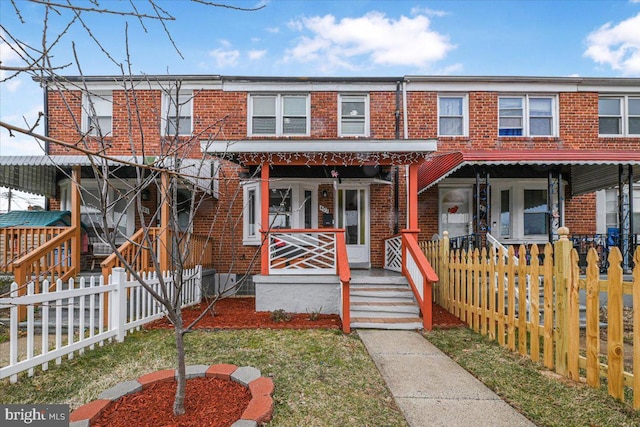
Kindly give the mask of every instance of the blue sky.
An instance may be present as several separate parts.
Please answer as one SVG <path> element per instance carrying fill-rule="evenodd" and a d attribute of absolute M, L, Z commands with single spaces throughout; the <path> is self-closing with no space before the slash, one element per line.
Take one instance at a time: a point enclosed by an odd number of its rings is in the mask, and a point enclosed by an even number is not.
<path fill-rule="evenodd" d="M 175 49 L 158 21 L 146 20 L 143 27 L 135 18 L 85 12 L 81 14 L 82 21 L 112 58 L 105 55 L 80 22 L 74 23 L 53 50 L 55 66 L 69 65 L 58 73 L 78 76 L 80 67 L 85 74 L 120 74 L 118 63 L 127 67 L 124 32 L 127 27 L 132 72 L 136 74 L 205 74 L 303 76 L 398 76 L 415 74 L 639 77 L 640 73 L 640 0 L 582 0 L 493 1 L 471 0 L 427 1 L 270 0 L 228 1 L 229 5 L 248 8 L 266 6 L 258 11 L 248 12 L 207 6 L 185 0 L 156 0 L 157 4 L 176 19 L 165 23 L 180 54 Z M 0 23 L 7 32 L 0 30 L 0 59 L 5 66 L 24 66 L 7 33 L 33 46 L 41 44 L 44 17 L 42 6 L 23 0 L 15 0 L 23 22 L 17 17 L 12 1 L 2 0 L 0 4 Z M 0 71 L 0 120 L 19 125 L 33 122 L 42 108 L 42 90 L 26 76 L 4 80 L 12 74 Z M 0 155 L 35 154 L 42 152 L 35 142 L 21 137 L 10 138 L 5 130 L 0 129 Z M 61 9 L 60 15 L 53 15 L 48 28 L 50 41 L 70 21 L 70 11 Z M 99 8 L 131 11 L 129 1 L 98 0 Z M 139 12 L 154 13 L 148 1 L 134 0 Z M 72 0 L 74 4 L 92 8 L 90 1 Z M 79 59 L 77 64 L 73 52 L 74 45 Z"/>

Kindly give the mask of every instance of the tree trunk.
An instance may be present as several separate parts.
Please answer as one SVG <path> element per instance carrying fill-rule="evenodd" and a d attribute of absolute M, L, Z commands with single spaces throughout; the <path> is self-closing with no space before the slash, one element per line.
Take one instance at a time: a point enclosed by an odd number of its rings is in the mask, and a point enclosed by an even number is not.
<path fill-rule="evenodd" d="M 186 376 L 185 353 L 184 346 L 183 321 L 181 312 L 178 308 L 176 315 L 176 320 L 174 330 L 176 347 L 177 365 L 177 385 L 173 408 L 174 415 L 178 416 L 185 413 L 184 405 L 186 386 Z"/>

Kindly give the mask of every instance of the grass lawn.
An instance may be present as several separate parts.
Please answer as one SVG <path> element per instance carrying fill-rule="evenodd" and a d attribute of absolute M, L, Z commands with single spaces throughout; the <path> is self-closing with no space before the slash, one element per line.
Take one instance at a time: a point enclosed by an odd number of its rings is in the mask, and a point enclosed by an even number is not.
<path fill-rule="evenodd" d="M 494 342 L 465 328 L 449 330 L 439 330 L 424 333 L 426 338 L 531 420 L 540 426 L 640 426 L 640 413 L 633 410 L 631 406 L 615 400 L 607 394 L 606 385 L 597 390 L 580 383 L 576 383 L 559 376 L 527 358 L 511 353 Z"/>
<path fill-rule="evenodd" d="M 346 336 L 336 330 L 263 330 L 196 332 L 186 335 L 187 364 L 231 363 L 240 366 L 250 365 L 261 370 L 262 375 L 272 377 L 275 384 L 275 411 L 272 426 L 407 426 L 406 422 L 360 340 L 355 336 Z M 49 372 L 38 370 L 32 379 L 22 375 L 16 385 L 4 380 L 0 388 L 0 403 L 69 403 L 73 409 L 96 398 L 99 393 L 121 381 L 135 379 L 142 374 L 175 367 L 174 348 L 172 331 L 142 331 L 129 335 L 124 343 L 110 344 L 63 362 L 59 367 L 51 361 Z"/>

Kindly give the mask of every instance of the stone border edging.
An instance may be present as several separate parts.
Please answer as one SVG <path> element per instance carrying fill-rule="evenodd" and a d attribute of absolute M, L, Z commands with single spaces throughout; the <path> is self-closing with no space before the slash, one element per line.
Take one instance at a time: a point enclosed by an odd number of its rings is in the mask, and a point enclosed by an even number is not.
<path fill-rule="evenodd" d="M 213 365 L 191 365 L 186 367 L 186 378 L 211 377 L 234 381 L 248 388 L 252 397 L 240 420 L 236 421 L 231 427 L 257 427 L 258 424 L 270 421 L 272 417 L 274 404 L 272 397 L 274 386 L 273 381 L 269 378 L 261 376 L 261 372 L 257 369 L 249 366 L 240 367 L 230 364 L 217 364 Z M 102 392 L 97 399 L 78 408 L 70 414 L 70 427 L 90 427 L 93 420 L 114 401 L 125 395 L 138 392 L 157 382 L 167 382 L 175 380 L 175 370 L 162 370 L 143 375 L 136 380 L 122 382 Z"/>

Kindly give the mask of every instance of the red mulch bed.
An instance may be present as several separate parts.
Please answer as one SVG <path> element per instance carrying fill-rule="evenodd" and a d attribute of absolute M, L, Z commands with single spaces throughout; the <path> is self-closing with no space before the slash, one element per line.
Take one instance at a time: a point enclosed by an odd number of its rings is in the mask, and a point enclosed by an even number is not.
<path fill-rule="evenodd" d="M 283 329 L 309 329 L 320 328 L 337 329 L 341 328 L 341 321 L 338 315 L 319 314 L 317 320 L 311 320 L 311 314 L 292 314 L 291 321 L 272 321 L 270 312 L 255 312 L 255 298 L 249 297 L 224 298 L 215 304 L 215 315 L 208 313 L 196 324 L 195 329 L 254 329 L 258 328 Z M 447 328 L 464 326 L 464 323 L 438 305 L 433 304 L 433 328 Z M 188 326 L 206 307 L 206 303 L 188 308 L 183 311 L 184 324 Z M 173 327 L 166 319 L 161 319 L 144 326 L 148 329 L 164 329 Z"/>
<path fill-rule="evenodd" d="M 432 306 L 432 320 L 434 329 L 444 329 L 460 327 L 464 327 L 466 324 L 462 321 L 450 313 L 440 306 L 434 303 Z"/>
<path fill-rule="evenodd" d="M 117 427 L 146 426 L 181 427 L 199 427 L 203 426 L 220 427 L 226 427 L 239 420 L 251 399 L 251 394 L 248 388 L 232 381 L 217 378 L 201 377 L 187 380 L 185 403 L 185 414 L 177 417 L 173 415 L 173 404 L 176 387 L 176 381 L 154 383 L 140 392 L 124 396 L 112 403 L 92 422 L 91 426 Z"/>
<path fill-rule="evenodd" d="M 341 328 L 341 321 L 339 315 L 317 314 L 317 320 L 311 320 L 312 313 L 292 314 L 291 320 L 277 322 L 271 319 L 271 312 L 255 312 L 255 298 L 249 297 L 224 298 L 215 304 L 215 315 L 208 313 L 196 324 L 195 329 L 309 329 L 323 328 L 336 329 Z M 201 303 L 200 305 L 188 308 L 183 311 L 183 320 L 185 325 L 190 324 L 206 307 L 207 303 Z M 165 319 L 161 319 L 144 326 L 148 329 L 161 329 L 169 328 L 173 326 Z"/>

